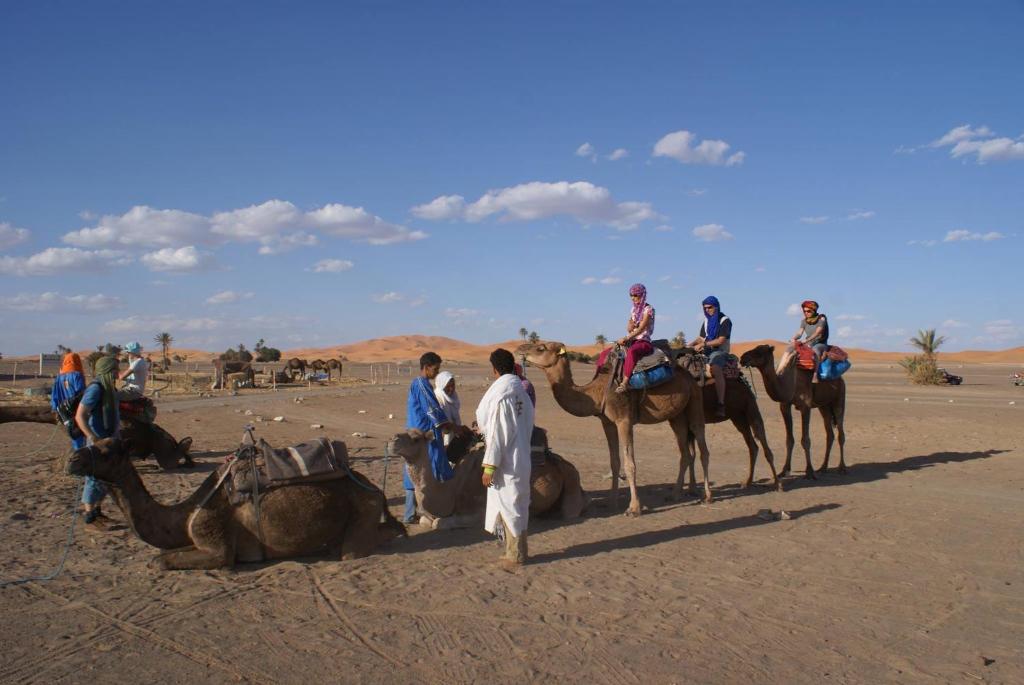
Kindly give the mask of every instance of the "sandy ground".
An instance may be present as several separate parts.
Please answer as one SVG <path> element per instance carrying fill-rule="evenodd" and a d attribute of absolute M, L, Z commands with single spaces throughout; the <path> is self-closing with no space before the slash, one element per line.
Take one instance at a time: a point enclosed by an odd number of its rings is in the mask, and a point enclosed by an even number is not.
<path fill-rule="evenodd" d="M 239 567 L 233 572 L 157 572 L 147 565 L 155 553 L 126 530 L 96 536 L 78 528 L 66 570 L 56 580 L 0 588 L 0 681 L 5 682 L 467 682 L 721 683 L 744 682 L 953 682 L 1024 683 L 1024 573 L 1021 532 L 1024 528 L 1024 389 L 1007 384 L 1008 366 L 969 366 L 962 387 L 912 388 L 895 368 L 862 363 L 849 373 L 847 475 L 827 474 L 814 483 L 790 476 L 784 493 L 738 487 L 747 465 L 746 448 L 730 425 L 709 428 L 714 503 L 666 501 L 678 464 L 667 426 L 641 426 L 637 434 L 639 480 L 647 514 L 630 520 L 608 504 L 608 458 L 597 420 L 571 417 L 557 406 L 538 371 L 530 370 L 539 391 L 538 423 L 549 429 L 552 447 L 576 463 L 593 501 L 589 516 L 575 523 L 533 522 L 530 539 L 532 563 L 515 575 L 495 570 L 498 544 L 478 530 L 418 532 L 355 562 L 308 559 Z M 139 467 L 148 486 L 165 502 L 183 497 L 239 443 L 247 409 L 267 418 L 283 414 L 286 423 L 258 423 L 261 436 L 280 446 L 323 434 L 346 439 L 357 468 L 382 484 L 384 442 L 403 423 L 406 387 L 402 384 L 160 400 L 160 423 L 178 437 L 193 435 L 200 468 L 193 472 L 160 473 L 150 464 Z M 0 424 L 0 522 L 0 581 L 53 570 L 67 532 L 76 483 L 50 471 L 64 440 L 46 425 Z M 484 368 L 458 367 L 466 417 L 484 391 Z M 758 380 L 761 406 L 777 458 L 784 458 L 782 423 Z M 391 462 L 386 485 L 393 514 L 402 510 L 399 469 Z M 755 514 L 763 508 L 790 511 L 793 520 L 765 522 Z M 811 426 L 816 466 L 822 457 L 823 431 L 816 416 Z M 756 474 L 763 483 L 767 468 L 759 461 Z"/>

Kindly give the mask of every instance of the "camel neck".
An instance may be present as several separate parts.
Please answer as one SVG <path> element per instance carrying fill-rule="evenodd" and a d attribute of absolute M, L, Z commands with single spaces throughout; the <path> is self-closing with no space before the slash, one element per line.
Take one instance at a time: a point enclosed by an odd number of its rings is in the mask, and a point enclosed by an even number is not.
<path fill-rule="evenodd" d="M 202 497 L 216 485 L 217 472 L 212 473 L 194 493 L 185 500 L 173 505 L 164 505 L 155 500 L 148 491 L 134 466 L 126 459 L 116 487 L 112 488 L 112 496 L 124 513 L 135 533 L 146 543 L 161 549 L 175 549 L 190 546 L 192 542 L 188 532 L 188 520 Z"/>
<path fill-rule="evenodd" d="M 29 406 L 19 407 L 7 406 L 5 407 L 0 407 L 0 423 L 15 422 L 28 422 L 52 424 L 57 422 L 56 414 L 51 411 L 50 407 L 46 406 Z"/>
<path fill-rule="evenodd" d="M 772 400 L 778 402 L 791 402 L 793 397 L 793 386 L 792 367 L 789 367 L 780 374 L 776 373 L 774 366 L 774 360 L 764 362 L 757 367 L 761 374 L 765 387 L 767 393 Z"/>
<path fill-rule="evenodd" d="M 574 384 L 569 360 L 563 356 L 552 367 L 544 367 L 543 370 L 551 386 L 555 400 L 565 411 L 576 416 L 594 416 L 599 413 L 600 397 L 604 390 L 603 385 L 597 378 L 586 386 L 578 386 Z"/>

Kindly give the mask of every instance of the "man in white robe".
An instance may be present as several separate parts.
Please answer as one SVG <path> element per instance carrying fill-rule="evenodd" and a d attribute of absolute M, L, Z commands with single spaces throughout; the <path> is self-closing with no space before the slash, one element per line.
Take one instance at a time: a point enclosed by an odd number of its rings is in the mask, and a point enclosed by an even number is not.
<path fill-rule="evenodd" d="M 514 372 L 514 357 L 508 350 L 496 349 L 490 358 L 496 379 L 485 394 L 476 411 L 476 421 L 485 441 L 483 484 L 488 488 L 484 530 L 500 536 L 499 530 L 503 530 L 506 546 L 505 553 L 500 562 L 504 567 L 513 568 L 527 561 L 527 533 L 530 499 L 531 453 L 531 437 L 534 425 L 534 407 L 519 378 Z"/>

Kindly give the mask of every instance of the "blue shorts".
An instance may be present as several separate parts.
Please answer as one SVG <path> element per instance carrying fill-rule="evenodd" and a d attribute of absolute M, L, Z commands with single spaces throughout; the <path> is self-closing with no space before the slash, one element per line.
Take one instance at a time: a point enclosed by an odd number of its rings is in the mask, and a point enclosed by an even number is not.
<path fill-rule="evenodd" d="M 729 353 L 720 349 L 716 349 L 708 354 L 707 355 L 709 364 L 715 366 L 724 367 L 726 364 L 728 359 Z"/>

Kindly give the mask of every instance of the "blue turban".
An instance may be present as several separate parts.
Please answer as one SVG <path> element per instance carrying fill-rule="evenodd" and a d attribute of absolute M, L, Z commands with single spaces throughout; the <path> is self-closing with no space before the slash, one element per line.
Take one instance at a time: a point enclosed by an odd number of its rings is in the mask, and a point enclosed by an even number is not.
<path fill-rule="evenodd" d="M 712 295 L 705 298 L 702 303 L 702 306 L 713 305 L 716 310 L 714 314 L 709 316 L 705 311 L 705 340 L 713 340 L 718 337 L 720 320 L 721 320 L 722 314 L 719 301 L 716 297 Z"/>

